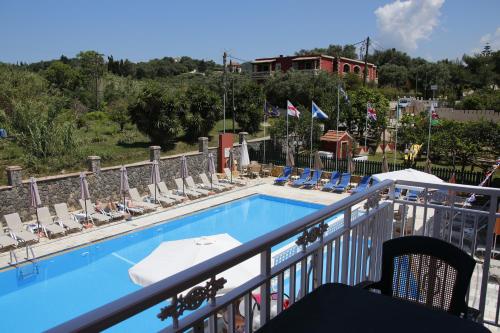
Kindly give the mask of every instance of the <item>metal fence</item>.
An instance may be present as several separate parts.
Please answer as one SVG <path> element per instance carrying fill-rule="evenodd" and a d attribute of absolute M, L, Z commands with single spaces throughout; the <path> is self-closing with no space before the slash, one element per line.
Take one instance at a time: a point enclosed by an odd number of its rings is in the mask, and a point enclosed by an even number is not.
<path fill-rule="evenodd" d="M 432 166 L 431 173 L 445 181 L 449 181 L 454 172 L 455 174 L 456 182 L 460 184 L 473 185 L 477 185 L 483 180 L 484 176 L 483 172 L 465 171 L 463 172 L 443 167 Z M 285 165 L 286 161 L 286 154 L 280 150 L 273 149 L 271 142 L 267 141 L 265 155 L 262 144 L 259 148 L 249 147 L 249 155 L 250 159 L 263 163 L 272 163 L 276 165 Z M 382 162 L 372 161 L 353 161 L 354 165 L 354 175 L 369 175 L 382 173 Z M 345 158 L 337 161 L 333 158 L 321 157 L 324 166 L 323 170 L 330 172 L 332 171 L 347 172 L 348 166 L 348 162 Z M 310 154 L 294 154 L 295 160 L 295 166 L 301 168 L 311 166 Z M 389 171 L 402 170 L 411 167 L 402 163 L 392 163 L 392 161 L 388 161 Z M 423 166 L 412 166 L 415 170 L 425 171 Z"/>

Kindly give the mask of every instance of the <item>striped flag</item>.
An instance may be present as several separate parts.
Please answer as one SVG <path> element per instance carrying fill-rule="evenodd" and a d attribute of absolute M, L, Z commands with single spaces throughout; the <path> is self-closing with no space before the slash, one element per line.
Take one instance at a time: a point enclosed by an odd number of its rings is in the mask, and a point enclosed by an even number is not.
<path fill-rule="evenodd" d="M 300 117 L 300 113 L 298 109 L 294 106 L 293 105 L 290 101 L 287 101 L 287 114 L 291 116 L 299 118 Z"/>
<path fill-rule="evenodd" d="M 431 124 L 432 126 L 439 125 L 440 119 L 436 111 L 435 112 L 434 104 L 432 104 L 430 110 Z"/>
<path fill-rule="evenodd" d="M 339 87 L 339 90 L 344 99 L 346 103 L 349 103 L 349 99 L 347 94 L 345 90 L 341 87 Z"/>
<path fill-rule="evenodd" d="M 368 119 L 375 121 L 377 121 L 377 117 L 376 110 L 370 105 L 372 104 L 368 104 L 367 109 L 367 115 Z"/>

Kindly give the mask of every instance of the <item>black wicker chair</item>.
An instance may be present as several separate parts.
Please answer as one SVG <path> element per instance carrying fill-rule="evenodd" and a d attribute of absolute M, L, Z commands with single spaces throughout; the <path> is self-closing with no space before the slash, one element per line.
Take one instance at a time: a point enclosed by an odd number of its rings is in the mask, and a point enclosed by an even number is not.
<path fill-rule="evenodd" d="M 474 259 L 462 250 L 449 243 L 435 238 L 420 236 L 409 236 L 396 238 L 383 243 L 381 280 L 377 282 L 365 281 L 358 285 L 363 288 L 379 290 L 381 294 L 421 304 L 437 310 L 442 310 L 455 315 L 477 321 L 480 311 L 466 307 L 466 295 L 474 268 L 476 263 Z"/>

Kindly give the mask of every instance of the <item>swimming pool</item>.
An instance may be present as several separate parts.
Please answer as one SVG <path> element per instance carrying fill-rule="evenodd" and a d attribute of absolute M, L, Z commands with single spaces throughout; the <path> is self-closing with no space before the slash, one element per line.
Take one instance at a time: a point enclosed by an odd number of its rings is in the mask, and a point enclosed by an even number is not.
<path fill-rule="evenodd" d="M 38 261 L 37 266 L 27 265 L 0 273 L 0 331 L 38 332 L 49 328 L 141 288 L 129 280 L 128 269 L 145 257 L 164 241 L 226 233 L 244 243 L 324 207 L 320 205 L 262 195 L 255 195 L 214 207 L 141 230 L 87 246 Z M 155 317 L 161 306 L 160 304 L 112 328 L 113 331 L 157 331 L 166 325 Z"/>

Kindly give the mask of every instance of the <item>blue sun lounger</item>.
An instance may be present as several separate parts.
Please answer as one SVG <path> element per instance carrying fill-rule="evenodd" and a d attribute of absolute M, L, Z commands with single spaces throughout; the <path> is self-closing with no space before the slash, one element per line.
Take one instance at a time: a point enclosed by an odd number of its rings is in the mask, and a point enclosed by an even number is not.
<path fill-rule="evenodd" d="M 292 172 L 292 167 L 290 166 L 285 166 L 284 170 L 282 175 L 275 179 L 274 184 L 278 185 L 282 185 L 289 180 L 290 177 Z"/>
<path fill-rule="evenodd" d="M 322 190 L 326 191 L 330 191 L 334 189 L 338 182 L 340 178 L 340 173 L 338 172 L 332 172 L 331 175 L 330 181 L 326 184 L 323 186 Z"/>
<path fill-rule="evenodd" d="M 394 197 L 395 199 L 399 199 L 401 196 L 401 192 L 402 192 L 401 188 L 396 187 L 394 191 Z"/>
<path fill-rule="evenodd" d="M 362 192 L 366 190 L 369 186 L 370 180 L 371 180 L 371 176 L 363 176 L 363 177 L 358 184 L 358 186 L 354 189 L 352 190 L 351 194 Z"/>
<path fill-rule="evenodd" d="M 349 185 L 350 181 L 351 175 L 350 173 L 343 173 L 341 177 L 341 179 L 339 185 L 335 186 L 334 190 L 332 191 L 336 192 L 340 192 L 341 193 L 345 191 Z"/>
<path fill-rule="evenodd" d="M 304 186 L 308 188 L 313 188 L 311 187 L 317 186 L 318 183 L 321 178 L 322 172 L 322 170 L 314 170 L 311 179 L 304 183 Z"/>
<path fill-rule="evenodd" d="M 417 201 L 418 197 L 418 196 L 420 193 L 420 191 L 413 190 L 409 190 L 406 197 L 408 201 Z"/>
<path fill-rule="evenodd" d="M 300 177 L 300 178 L 293 182 L 291 185 L 295 187 L 299 187 L 304 185 L 308 180 L 310 176 L 310 172 L 311 172 L 310 168 L 305 168 Z"/>

